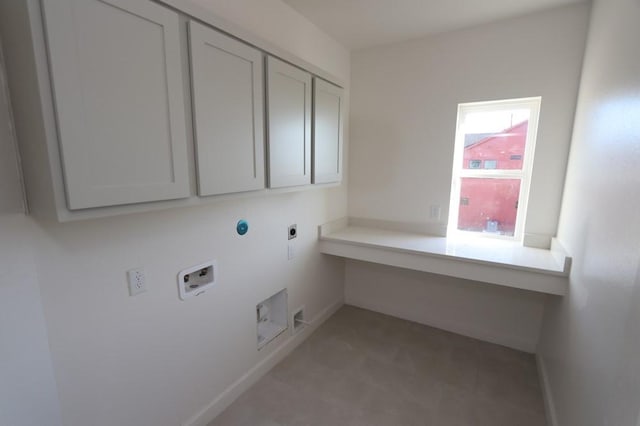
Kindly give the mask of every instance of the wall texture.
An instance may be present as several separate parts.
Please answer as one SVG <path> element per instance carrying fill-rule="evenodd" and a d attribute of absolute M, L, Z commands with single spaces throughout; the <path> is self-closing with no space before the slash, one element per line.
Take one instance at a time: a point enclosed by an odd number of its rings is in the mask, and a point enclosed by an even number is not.
<path fill-rule="evenodd" d="M 530 206 L 526 232 L 550 236 L 555 234 L 588 21 L 589 5 L 577 5 L 414 41 L 353 52 L 349 205 L 349 216 L 417 223 L 428 223 L 429 205 L 438 205 L 442 207 L 441 223 L 446 225 L 456 122 L 457 103 L 542 95 L 542 106 Z M 543 316 L 545 297 L 538 294 L 468 281 L 348 261 L 345 280 L 346 302 L 463 334 L 531 352 L 535 351 Z"/>
<path fill-rule="evenodd" d="M 189 419 L 286 340 L 286 333 L 258 353 L 256 341 L 255 305 L 284 287 L 288 288 L 290 309 L 306 304 L 307 315 L 311 318 L 343 298 L 343 264 L 341 260 L 323 257 L 317 250 L 316 226 L 341 212 L 331 206 L 328 191 L 309 191 L 221 203 L 215 206 L 165 211 L 58 225 L 36 225 L 35 252 L 44 309 L 61 404 L 63 425 L 177 425 Z M 178 299 L 176 279 L 178 271 L 212 258 L 217 260 L 219 269 L 217 286 L 203 295 L 184 302 Z M 126 281 L 126 269 L 145 267 L 149 292 L 129 298 Z M 297 222 L 299 235 L 295 242 L 296 259 L 287 261 L 287 226 Z M 250 232 L 242 238 L 235 233 L 235 224 L 240 217 L 249 220 Z"/>
<path fill-rule="evenodd" d="M 11 110 L 8 92 L 8 87 L 4 63 L 2 45 L 2 41 L 0 38 L 0 195 L 0 214 L 7 213 L 20 213 L 24 211 L 23 195 L 21 178 L 17 158 L 17 153 L 15 137 L 11 116 Z"/>
<path fill-rule="evenodd" d="M 440 223 L 447 225 L 457 108 L 458 103 L 535 96 L 543 96 L 529 208 L 525 232 L 534 235 L 555 236 L 586 33 L 589 4 L 580 4 L 464 30 L 393 45 L 356 51 L 352 56 L 352 89 L 349 206 L 350 216 L 419 223 L 427 222 L 431 204 L 442 208 Z"/>
<path fill-rule="evenodd" d="M 551 396 L 555 404 L 556 426 L 633 426 L 637 425 L 640 406 L 640 236 L 640 174 L 637 167 L 640 162 L 640 58 L 637 54 L 640 35 L 640 3 L 635 0 L 596 0 L 593 9 L 560 222 L 558 237 L 574 257 L 569 295 L 547 305 L 539 352 L 547 376 Z"/>
<path fill-rule="evenodd" d="M 318 28 L 295 10 L 280 0 L 237 0 L 233 1 L 225 0 L 191 0 L 195 3 L 200 5 L 233 23 L 249 30 L 268 41 L 282 48 L 336 76 L 349 81 L 351 61 L 349 52 L 340 44 Z M 328 62 L 326 58 L 333 58 Z"/>
<path fill-rule="evenodd" d="M 0 219 L 0 414 L 0 425 L 15 426 L 61 426 L 59 406 L 49 345 L 39 286 L 39 277 L 35 260 L 34 233 L 33 223 L 22 214 L 1 214 Z M 0 199 L 5 195 L 0 193 Z"/>
<path fill-rule="evenodd" d="M 175 426 L 188 421 L 288 339 L 285 334 L 259 352 L 256 348 L 255 305 L 281 288 L 288 287 L 290 308 L 306 305 L 306 317 L 311 318 L 343 300 L 343 261 L 322 256 L 317 249 L 317 225 L 346 215 L 346 184 L 336 188 L 256 197 L 220 202 L 206 207 L 188 208 L 63 224 L 38 222 L 26 217 L 0 216 L 0 236 L 2 307 L 0 365 L 8 371 L 25 368 L 34 350 L 42 360 L 29 376 L 1 375 L 2 402 L 33 406 L 44 415 L 57 410 L 51 369 L 55 372 L 62 423 L 66 426 L 106 425 Z M 350 73 L 350 53 L 278 0 L 268 1 L 273 10 L 264 14 L 254 12 L 263 8 L 263 0 L 243 0 L 241 7 L 234 0 L 200 2 L 203 6 L 348 82 Z M 213 258 L 218 259 L 218 285 L 206 294 L 183 303 L 178 297 L 176 279 L 179 270 Z M 135 297 L 128 297 L 126 270 L 142 266 L 147 274 L 148 292 Z M 33 334 L 32 345 L 15 346 L 22 359 L 5 351 L 5 343 L 20 340 L 7 334 L 15 329 Z M 51 421 L 30 421 L 30 416 L 17 413 L 8 423 L 0 416 L 0 423 L 14 426 L 56 424 L 54 414 Z M 297 223 L 296 258 L 288 262 L 286 231 L 290 223 Z M 51 386 L 38 387 L 46 403 L 39 404 L 27 379 L 33 377 Z M 235 224 L 240 217 L 249 220 L 250 232 L 242 238 L 235 233 Z M 47 333 L 52 358 L 47 355 Z M 27 388 L 23 393 L 4 391 Z M 26 286 L 16 285 L 19 278 Z M 14 305 L 5 311 L 5 303 Z"/>
<path fill-rule="evenodd" d="M 500 286 L 362 262 L 348 261 L 346 265 L 345 278 L 345 299 L 346 303 L 472 337 L 529 352 L 534 352 L 537 345 L 547 296 L 543 294 Z"/>
<path fill-rule="evenodd" d="M 3 68 L 0 54 L 0 425 L 21 426 L 60 425 L 60 414 L 52 364 L 41 300 L 35 256 L 33 224 L 23 213 L 22 189 L 19 174 L 7 94 L 5 90 Z"/>
<path fill-rule="evenodd" d="M 0 48 L 0 425 L 20 426 L 60 425 L 60 412 L 41 300 L 34 254 L 32 222 L 23 214 L 22 188 L 19 171 L 3 61 Z"/>

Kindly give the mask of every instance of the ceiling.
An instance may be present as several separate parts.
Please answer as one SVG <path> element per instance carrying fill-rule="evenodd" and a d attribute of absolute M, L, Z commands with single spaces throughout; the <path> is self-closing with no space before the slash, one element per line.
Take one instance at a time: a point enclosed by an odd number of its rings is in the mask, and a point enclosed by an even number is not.
<path fill-rule="evenodd" d="M 582 1 L 580 0 L 283 0 L 335 39 L 350 49 L 356 49 L 402 41 L 442 32 L 459 29 Z"/>

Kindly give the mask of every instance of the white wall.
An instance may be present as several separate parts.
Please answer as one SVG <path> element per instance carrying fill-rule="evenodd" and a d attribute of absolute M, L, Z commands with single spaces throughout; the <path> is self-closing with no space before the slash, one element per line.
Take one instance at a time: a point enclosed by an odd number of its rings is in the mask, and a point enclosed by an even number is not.
<path fill-rule="evenodd" d="M 582 4 L 403 43 L 353 52 L 349 205 L 349 216 L 424 224 L 426 229 L 437 229 L 428 219 L 430 204 L 441 205 L 442 211 L 440 226 L 447 223 L 457 104 L 463 102 L 542 95 L 542 105 L 534 175 L 526 232 L 551 236 L 555 234 L 588 21 L 589 5 Z M 531 352 L 536 349 L 546 299 L 539 294 L 428 274 L 424 274 L 348 261 L 345 281 L 346 302 L 463 334 Z"/>
<path fill-rule="evenodd" d="M 302 59 L 315 64 L 324 70 L 336 76 L 349 80 L 351 63 L 350 54 L 343 46 L 323 32 L 299 13 L 280 0 L 264 0 L 260 1 L 252 0 L 193 0 L 193 2 L 202 6 L 233 23 L 250 30 L 270 42 L 287 50 Z M 326 58 L 333 58 L 329 62 Z"/>
<path fill-rule="evenodd" d="M 447 224 L 457 109 L 457 103 L 534 96 L 543 96 L 529 209 L 525 233 L 549 236 L 555 236 L 585 40 L 589 6 L 581 4 L 407 42 L 357 51 L 352 54 L 352 89 L 349 206 L 350 216 L 416 223 L 428 222 L 430 205 L 440 205 L 442 210 L 440 224 Z"/>
<path fill-rule="evenodd" d="M 345 303 L 357 306 L 453 332 L 529 352 L 534 352 L 537 346 L 546 298 L 543 294 L 500 286 L 374 264 L 347 260 L 345 275 Z"/>
<path fill-rule="evenodd" d="M 547 306 L 539 351 L 549 382 L 558 426 L 633 426 L 637 424 L 640 405 L 640 242 L 640 174 L 637 167 L 640 162 L 640 57 L 637 53 L 640 36 L 640 3 L 635 0 L 596 0 L 593 9 L 560 222 L 558 237 L 574 257 L 569 295 Z"/>
<path fill-rule="evenodd" d="M 238 379 L 287 340 L 286 334 L 258 353 L 256 349 L 255 304 L 283 287 L 288 287 L 290 308 L 306 305 L 306 316 L 310 318 L 343 299 L 343 261 L 320 255 L 317 249 L 317 225 L 346 215 L 346 184 L 339 188 L 257 197 L 222 202 L 204 207 L 175 209 L 166 211 L 63 224 L 38 222 L 28 218 L 14 221 L 1 216 L 0 253 L 11 252 L 11 263 L 29 269 L 29 296 L 24 313 L 12 311 L 12 325 L 18 330 L 37 328 L 40 309 L 36 295 L 39 286 L 60 403 L 62 423 L 66 426 L 134 425 L 176 426 L 196 415 Z M 206 7 L 244 26 L 288 51 L 349 82 L 349 53 L 279 1 L 269 2 L 280 13 L 258 14 L 264 0 L 244 1 L 240 10 L 233 0 L 205 3 Z M 178 299 L 176 276 L 179 270 L 216 257 L 219 267 L 217 288 L 186 303 Z M 132 299 L 127 293 L 126 270 L 135 267 L 145 267 L 149 291 Z M 10 281 L 17 274 L 2 271 L 2 304 L 27 299 Z M 287 262 L 287 225 L 297 222 L 296 259 Z M 250 222 L 249 234 L 240 238 L 235 232 L 235 223 L 242 217 Z M 23 395 L 25 404 L 38 403 L 32 388 Z M 11 426 L 33 424 L 20 417 Z M 300 31 L 305 37 L 293 37 L 290 28 Z M 46 342 L 43 329 L 37 343 Z M 33 318 L 20 317 L 35 311 Z M 7 356 L 0 352 L 3 367 Z M 54 425 L 56 421 L 35 423 Z"/>
<path fill-rule="evenodd" d="M 19 213 L 24 211 L 22 185 L 18 164 L 15 137 L 12 124 L 8 92 L 8 85 L 6 80 L 1 37 L 0 39 L 0 195 L 0 214 L 7 213 Z"/>
<path fill-rule="evenodd" d="M 56 388 L 38 282 L 37 268 L 34 260 L 33 229 L 31 221 L 19 212 L 23 211 L 22 194 L 11 128 L 7 97 L 4 89 L 2 61 L 0 57 L 0 343 L 0 425 L 15 426 L 37 426 L 46 425 L 57 426 L 61 424 Z"/>
<path fill-rule="evenodd" d="M 304 304 L 310 318 L 343 298 L 343 261 L 324 257 L 317 250 L 316 226 L 328 219 L 329 194 L 323 190 L 300 193 L 222 203 L 216 206 L 165 211 L 59 225 L 40 226 L 37 236 L 36 262 L 41 279 L 41 291 L 65 425 L 177 425 L 194 415 L 275 348 L 278 343 L 256 352 L 255 304 L 283 288 L 289 288 L 289 305 L 292 309 Z M 217 259 L 219 268 L 217 287 L 201 296 L 183 303 L 177 296 L 176 275 L 182 269 L 211 258 Z M 134 298 L 128 296 L 125 271 L 135 267 L 145 267 L 149 291 Z M 295 243 L 297 258 L 287 262 L 287 225 L 297 222 L 299 235 Z M 250 222 L 250 232 L 242 238 L 235 233 L 235 224 L 242 217 Z"/>
<path fill-rule="evenodd" d="M 61 426 L 58 400 L 45 321 L 42 310 L 41 296 L 38 284 L 39 278 L 34 258 L 33 235 L 33 225 L 29 219 L 19 214 L 1 214 L 0 219 L 0 412 L 0 424 L 8 426 L 39 426 L 46 425 Z M 4 193 L 0 193 L 0 198 L 4 197 Z"/>

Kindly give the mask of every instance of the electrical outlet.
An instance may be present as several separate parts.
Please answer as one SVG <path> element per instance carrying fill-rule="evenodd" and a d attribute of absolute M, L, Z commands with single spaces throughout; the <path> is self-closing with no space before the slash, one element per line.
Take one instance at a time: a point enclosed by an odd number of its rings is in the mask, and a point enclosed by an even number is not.
<path fill-rule="evenodd" d="M 288 238 L 289 240 L 294 239 L 297 237 L 297 224 L 293 224 L 288 227 Z"/>
<path fill-rule="evenodd" d="M 130 296 L 134 296 L 147 291 L 146 280 L 145 273 L 143 268 L 138 268 L 127 271 L 128 282 L 129 292 Z"/>

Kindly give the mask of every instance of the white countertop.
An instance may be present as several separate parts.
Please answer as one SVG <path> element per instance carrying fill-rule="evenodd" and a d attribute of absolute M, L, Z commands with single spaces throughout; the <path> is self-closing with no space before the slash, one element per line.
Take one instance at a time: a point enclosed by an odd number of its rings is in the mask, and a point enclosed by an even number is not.
<path fill-rule="evenodd" d="M 456 239 L 367 227 L 355 226 L 338 226 L 333 224 L 320 226 L 320 246 L 323 253 L 349 258 L 462 278 L 534 291 L 559 295 L 566 294 L 571 260 L 565 253 L 557 249 L 551 250 L 524 247 L 519 243 L 499 239 L 483 238 Z"/>

